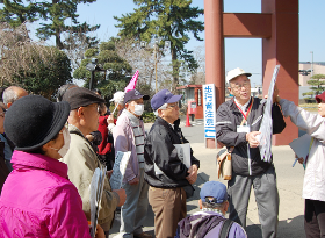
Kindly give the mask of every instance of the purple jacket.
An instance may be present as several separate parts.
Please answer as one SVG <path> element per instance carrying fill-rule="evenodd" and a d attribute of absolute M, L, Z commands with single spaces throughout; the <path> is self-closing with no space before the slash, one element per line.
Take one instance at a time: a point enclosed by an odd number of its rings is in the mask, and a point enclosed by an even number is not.
<path fill-rule="evenodd" d="M 177 231 L 177 233 L 181 233 L 182 234 L 178 234 L 174 237 L 186 237 L 190 238 L 197 237 L 203 237 L 200 235 L 204 234 L 204 238 L 212 238 L 219 237 L 219 232 L 220 234 L 223 224 L 223 222 L 219 222 L 214 228 L 209 227 L 209 221 L 208 217 L 215 216 L 220 217 L 224 220 L 224 216 L 220 214 L 215 211 L 199 211 L 188 217 L 183 219 L 179 224 L 180 225 L 183 223 L 182 227 L 185 227 L 187 231 Z M 231 226 L 228 238 L 247 238 L 245 230 L 237 223 L 235 221 Z M 204 229 L 205 229 L 204 233 L 202 233 L 202 227 L 200 227 L 200 223 L 205 225 Z M 201 233 L 197 232 L 199 228 L 201 231 Z M 193 218 L 191 219 L 186 219 L 188 218 Z"/>
<path fill-rule="evenodd" d="M 2 189 L 0 201 L 0 238 L 23 237 L 60 237 L 64 238 L 79 237 L 90 237 L 88 227 L 87 219 L 82 209 L 82 205 L 80 197 L 76 188 L 67 178 L 67 165 L 56 160 L 42 155 L 19 151 L 15 151 L 11 161 L 13 163 L 14 171 L 10 173 Z"/>

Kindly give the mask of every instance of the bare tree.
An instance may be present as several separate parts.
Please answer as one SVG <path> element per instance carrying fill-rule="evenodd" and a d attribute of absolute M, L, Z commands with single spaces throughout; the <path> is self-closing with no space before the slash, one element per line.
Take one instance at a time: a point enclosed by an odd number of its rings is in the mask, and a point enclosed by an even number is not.
<path fill-rule="evenodd" d="M 195 57 L 197 60 L 198 67 L 195 72 L 191 75 L 189 84 L 201 85 L 204 85 L 205 83 L 205 61 L 204 63 L 205 58 L 204 53 L 204 45 L 199 45 L 201 46 L 196 46 L 194 52 Z"/>
<path fill-rule="evenodd" d="M 11 28 L 8 23 L 0 23 L 0 74 L 1 86 L 6 82 L 10 84 L 15 84 L 14 79 L 15 76 L 21 74 L 26 74 L 31 71 L 38 71 L 38 62 L 41 62 L 45 64 L 51 62 L 56 51 L 55 47 L 50 47 L 40 42 L 34 42 L 30 39 L 28 30 L 25 23 L 15 28 Z"/>
<path fill-rule="evenodd" d="M 157 84 L 158 90 L 165 88 L 171 88 L 172 84 L 172 66 L 168 63 L 168 59 L 161 53 L 155 54 L 154 48 L 148 44 L 140 43 L 134 38 L 128 38 L 121 40 L 120 38 L 116 38 L 116 50 L 118 55 L 123 58 L 127 60 L 132 67 L 133 71 L 139 70 L 139 76 L 138 80 L 137 87 L 142 89 L 142 92 L 152 95 L 156 92 L 156 60 L 157 62 Z"/>

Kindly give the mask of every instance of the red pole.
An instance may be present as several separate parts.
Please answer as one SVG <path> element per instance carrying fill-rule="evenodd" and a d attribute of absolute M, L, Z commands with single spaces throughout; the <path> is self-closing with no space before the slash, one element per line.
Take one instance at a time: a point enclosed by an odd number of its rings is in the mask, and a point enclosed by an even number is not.
<path fill-rule="evenodd" d="M 189 121 L 189 116 L 188 111 L 187 109 L 187 114 L 186 123 L 186 127 L 191 127 L 192 126 Z"/>

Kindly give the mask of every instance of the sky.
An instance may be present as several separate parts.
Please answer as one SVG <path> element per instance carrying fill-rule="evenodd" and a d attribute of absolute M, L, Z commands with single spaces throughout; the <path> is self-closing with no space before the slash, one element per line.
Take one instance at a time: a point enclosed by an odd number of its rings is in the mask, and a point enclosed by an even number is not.
<path fill-rule="evenodd" d="M 325 8 L 325 0 L 299 0 L 299 62 L 311 62 L 312 58 L 311 50 L 313 53 L 313 62 L 325 62 L 325 49 L 324 45 L 325 33 L 325 16 L 324 12 Z M 92 35 L 99 37 L 101 41 L 106 41 L 112 36 L 116 36 L 119 28 L 115 28 L 116 21 L 114 20 L 114 16 L 120 17 L 124 14 L 131 13 L 136 6 L 132 0 L 98 0 L 94 2 L 86 4 L 80 4 L 78 8 L 79 19 L 80 23 L 85 21 L 92 25 L 101 24 L 101 28 Z M 253 85 L 261 85 L 262 67 L 261 38 L 225 38 L 225 70 L 226 72 L 235 68 L 239 67 L 248 72 L 254 73 L 251 78 Z M 241 13 L 261 13 L 261 0 L 224 0 L 224 12 Z M 191 40 L 185 47 L 189 50 L 194 50 L 199 46 L 204 47 L 204 42 L 199 42 L 195 40 L 193 35 L 190 34 Z M 193 0 L 192 6 L 203 8 L 204 0 Z M 196 20 L 204 21 L 203 15 Z M 204 32 L 202 32 L 200 37 L 204 38 Z"/>

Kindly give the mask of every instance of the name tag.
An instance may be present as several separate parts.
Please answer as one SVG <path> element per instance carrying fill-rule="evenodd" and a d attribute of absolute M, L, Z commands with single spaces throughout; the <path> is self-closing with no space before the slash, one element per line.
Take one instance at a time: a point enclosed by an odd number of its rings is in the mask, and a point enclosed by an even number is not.
<path fill-rule="evenodd" d="M 244 125 L 237 125 L 237 132 L 243 132 L 250 133 L 250 125 L 248 124 Z"/>

